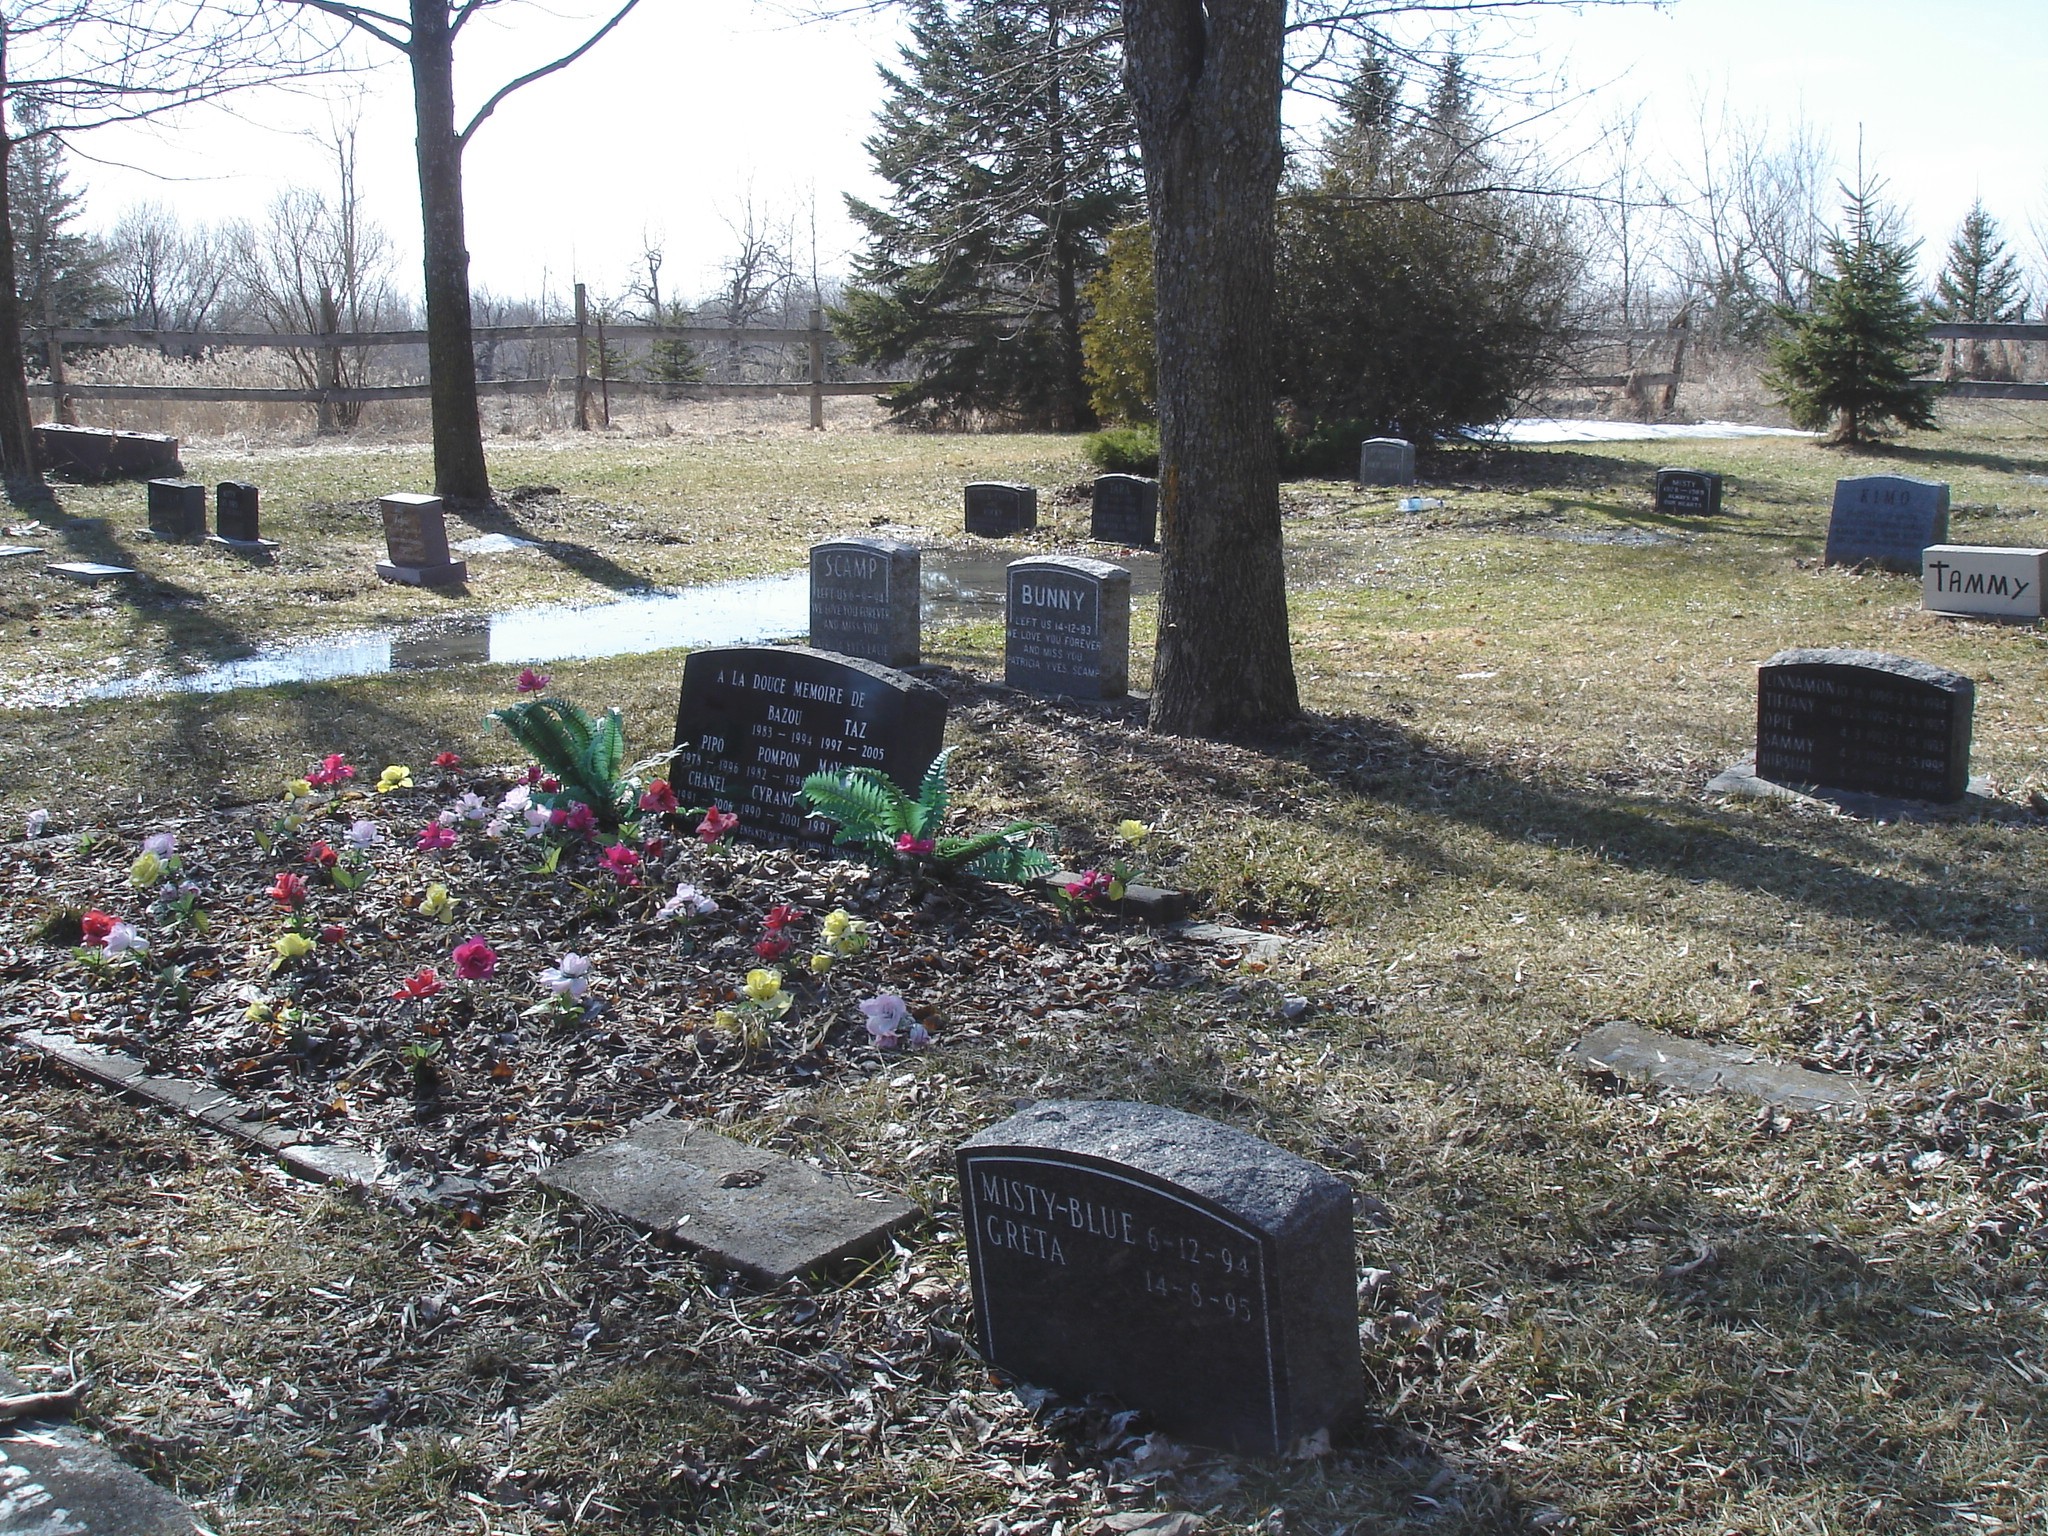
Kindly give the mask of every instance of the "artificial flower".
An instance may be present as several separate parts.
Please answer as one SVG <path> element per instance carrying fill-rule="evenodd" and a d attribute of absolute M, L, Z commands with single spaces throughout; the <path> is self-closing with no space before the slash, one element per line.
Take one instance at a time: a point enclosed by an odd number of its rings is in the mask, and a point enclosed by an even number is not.
<path fill-rule="evenodd" d="M 422 966 L 414 975 L 405 979 L 392 995 L 396 1000 L 406 1001 L 425 999 L 440 991 L 442 984 L 435 970 L 430 966 Z"/>
<path fill-rule="evenodd" d="M 377 793 L 386 793 L 401 789 L 411 789 L 414 783 L 412 773 L 409 767 L 401 765 L 389 765 L 381 772 L 376 787 Z"/>
<path fill-rule="evenodd" d="M 295 799 L 305 797 L 311 793 L 313 786 L 310 780 L 302 777 L 288 782 L 286 786 L 287 792 L 290 797 Z"/>
<path fill-rule="evenodd" d="M 142 851 L 147 854 L 152 854 L 160 859 L 168 860 L 176 854 L 176 839 L 173 833 L 166 831 L 152 834 L 145 838 L 142 845 Z"/>
<path fill-rule="evenodd" d="M 828 946 L 835 954 L 847 956 L 856 955 L 863 951 L 868 943 L 867 924 L 854 918 L 842 908 L 829 913 L 822 923 L 823 933 Z"/>
<path fill-rule="evenodd" d="M 456 835 L 450 827 L 431 821 L 423 826 L 417 836 L 416 847 L 421 852 L 443 851 L 455 847 L 457 843 Z"/>
<path fill-rule="evenodd" d="M 342 754 L 336 753 L 325 756 L 317 767 L 309 771 L 306 777 L 307 782 L 314 787 L 328 788 L 336 786 L 354 778 L 356 771 L 354 767 L 348 764 Z"/>
<path fill-rule="evenodd" d="M 532 667 L 525 667 L 519 673 L 516 684 L 516 691 L 521 694 L 542 692 L 546 690 L 552 680 L 549 676 L 537 673 Z"/>
<path fill-rule="evenodd" d="M 896 1044 L 900 1032 L 908 1017 L 908 1009 L 903 998 L 896 994 L 882 994 L 858 1004 L 865 1018 L 865 1028 L 879 1047 L 890 1048 Z"/>
<path fill-rule="evenodd" d="M 353 849 L 359 852 L 365 851 L 379 843 L 382 839 L 381 830 L 376 822 L 366 819 L 356 819 L 351 824 L 345 835 L 345 839 Z"/>
<path fill-rule="evenodd" d="M 471 791 L 462 795 L 450 809 L 456 819 L 472 822 L 485 821 L 491 814 L 490 808 L 477 793 Z M 443 812 L 443 819 L 447 820 L 449 813 Z"/>
<path fill-rule="evenodd" d="M 514 813 L 522 812 L 530 802 L 531 790 L 528 785 L 522 783 L 507 791 L 500 801 L 500 806 L 504 811 Z"/>
<path fill-rule="evenodd" d="M 305 862 L 326 869 L 331 869 L 338 863 L 339 854 L 332 846 L 322 840 L 312 845 L 305 855 Z"/>
<path fill-rule="evenodd" d="M 322 926 L 319 932 L 320 942 L 339 945 L 346 942 L 348 936 L 346 926 L 339 924 L 328 924 Z"/>
<path fill-rule="evenodd" d="M 771 930 L 777 930 L 791 925 L 801 920 L 804 914 L 801 908 L 785 903 L 772 907 L 764 918 L 765 926 Z"/>
<path fill-rule="evenodd" d="M 666 850 L 666 842 L 664 838 L 658 836 L 645 839 L 641 848 L 644 858 L 650 861 L 661 858 Z"/>
<path fill-rule="evenodd" d="M 266 893 L 274 900 L 287 907 L 296 908 L 303 904 L 307 894 L 307 884 L 303 877 L 291 872 L 280 872 Z"/>
<path fill-rule="evenodd" d="M 131 885 L 139 889 L 148 888 L 157 884 L 163 879 L 166 872 L 165 862 L 155 853 L 145 851 L 140 854 L 131 867 L 130 876 Z"/>
<path fill-rule="evenodd" d="M 722 1029 L 731 1030 L 737 1029 L 739 1025 L 739 1019 L 736 1013 L 728 1009 L 715 1010 L 713 1018 L 714 1024 Z"/>
<path fill-rule="evenodd" d="M 695 886 L 686 882 L 679 885 L 675 893 L 656 913 L 656 921 L 669 921 L 686 914 L 697 916 L 708 916 L 720 910 L 716 901 L 706 896 Z"/>
<path fill-rule="evenodd" d="M 696 831 L 696 835 L 708 846 L 715 844 L 727 833 L 733 830 L 740 823 L 737 814 L 723 811 L 714 804 L 706 812 Z"/>
<path fill-rule="evenodd" d="M 758 968 L 748 971 L 745 983 L 745 990 L 748 998 L 755 1003 L 770 1003 L 781 993 L 781 976 L 779 971 L 767 968 Z"/>
<path fill-rule="evenodd" d="M 481 936 L 474 935 L 454 948 L 452 956 L 457 975 L 465 981 L 479 981 L 487 979 L 494 973 L 498 958 L 496 953 Z"/>
<path fill-rule="evenodd" d="M 1151 830 L 1149 826 L 1134 819 L 1124 819 L 1117 825 L 1116 834 L 1120 839 L 1133 848 L 1141 846 L 1150 835 Z"/>
<path fill-rule="evenodd" d="M 1091 902 L 1107 894 L 1112 881 L 1109 875 L 1098 869 L 1083 871 L 1078 879 L 1064 886 L 1065 895 L 1076 902 Z"/>
<path fill-rule="evenodd" d="M 432 759 L 432 766 L 445 770 L 450 770 L 460 766 L 461 759 L 455 752 L 443 750 Z"/>
<path fill-rule="evenodd" d="M 656 779 L 643 791 L 638 800 L 638 808 L 644 812 L 660 814 L 676 811 L 679 807 L 679 802 L 670 783 L 666 780 Z"/>
<path fill-rule="evenodd" d="M 764 961 L 775 962 L 787 956 L 795 947 L 794 940 L 783 935 L 779 929 L 771 928 L 767 935 L 754 945 L 755 954 Z"/>
<path fill-rule="evenodd" d="M 815 974 L 823 974 L 829 971 L 835 963 L 835 957 L 829 954 L 819 953 L 810 957 L 809 968 Z"/>
<path fill-rule="evenodd" d="M 24 824 L 24 834 L 27 839 L 34 839 L 43 836 L 49 825 L 52 816 L 47 810 L 38 808 L 27 813 Z"/>
<path fill-rule="evenodd" d="M 417 908 L 422 915 L 445 922 L 451 920 L 453 901 L 446 886 L 438 882 L 430 883 Z"/>
<path fill-rule="evenodd" d="M 601 862 L 612 875 L 623 884 L 636 886 L 639 882 L 638 869 L 642 862 L 641 854 L 622 843 L 608 846 L 601 856 Z"/>
<path fill-rule="evenodd" d="M 898 852 L 917 856 L 928 855 L 935 851 L 935 840 L 928 838 L 920 838 L 906 832 L 897 837 L 895 846 Z"/>
<path fill-rule="evenodd" d="M 597 829 L 597 820 L 595 812 L 588 804 L 577 801 L 565 809 L 557 808 L 551 815 L 551 824 L 573 835 L 585 837 L 593 836 Z"/>
<path fill-rule="evenodd" d="M 571 952 L 564 954 L 558 965 L 543 970 L 540 974 L 540 982 L 556 995 L 580 1001 L 588 992 L 591 963 L 589 959 Z"/>
<path fill-rule="evenodd" d="M 83 942 L 90 946 L 104 945 L 108 934 L 119 921 L 110 914 L 94 909 L 84 913 L 80 919 Z"/>
<path fill-rule="evenodd" d="M 295 931 L 288 931 L 277 938 L 272 944 L 281 961 L 289 962 L 299 959 L 312 952 L 315 944 L 302 934 Z"/>
<path fill-rule="evenodd" d="M 148 952 L 149 945 L 139 934 L 138 930 L 125 921 L 115 921 L 108 930 L 103 941 L 105 952 L 109 957 L 132 951 L 139 954 Z"/>

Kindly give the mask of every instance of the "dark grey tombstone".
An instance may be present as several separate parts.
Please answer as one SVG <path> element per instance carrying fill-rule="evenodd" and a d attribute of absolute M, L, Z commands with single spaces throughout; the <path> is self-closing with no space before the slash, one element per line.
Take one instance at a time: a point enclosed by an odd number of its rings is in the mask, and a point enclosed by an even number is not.
<path fill-rule="evenodd" d="M 687 657 L 678 709 L 672 777 L 688 803 L 713 803 L 739 815 L 738 835 L 769 844 L 830 847 L 834 826 L 809 814 L 798 791 L 811 773 L 863 766 L 880 770 L 912 795 L 943 745 L 947 700 L 937 688 L 879 664 L 802 647 L 735 646 L 697 650 Z"/>
<path fill-rule="evenodd" d="M 1359 478 L 1361 484 L 1370 486 L 1411 485 L 1415 478 L 1415 452 L 1413 444 L 1405 440 L 1385 437 L 1366 440 L 1361 444 Z"/>
<path fill-rule="evenodd" d="M 965 532 L 986 537 L 1003 537 L 1037 527 L 1037 490 L 1032 486 L 1003 482 L 974 482 L 965 486 Z"/>
<path fill-rule="evenodd" d="M 1931 664 L 1876 652 L 1848 649 L 1792 649 L 1775 654 L 1758 669 L 1756 775 L 1777 784 L 1804 785 L 1945 803 L 1960 800 L 1968 790 L 1975 685 L 1969 678 Z"/>
<path fill-rule="evenodd" d="M 1150 1415 L 1167 1434 L 1241 1453 L 1275 1455 L 1350 1418 L 1363 1405 L 1350 1187 L 1323 1169 L 1243 1132 L 1182 1112 L 1132 1102 L 1042 1102 L 974 1136 L 958 1149 L 958 1170 L 980 1349 L 988 1362 L 1035 1385 L 1075 1396 L 1102 1392 Z"/>
<path fill-rule="evenodd" d="M 880 538 L 853 537 L 814 544 L 810 557 L 810 646 L 815 649 L 853 656 L 894 667 L 917 666 L 921 659 L 921 555 L 914 545 Z"/>
<path fill-rule="evenodd" d="M 1153 547 L 1157 541 L 1158 480 L 1125 474 L 1107 474 L 1098 477 L 1093 484 L 1090 537 L 1097 541 L 1136 547 Z"/>
<path fill-rule="evenodd" d="M 1015 561 L 1008 564 L 1005 633 L 1005 680 L 1008 686 L 1035 694 L 1090 699 L 1119 699 L 1127 693 L 1131 576 L 1126 568 L 1082 557 L 1046 556 Z"/>
<path fill-rule="evenodd" d="M 253 483 L 228 481 L 217 484 L 215 495 L 215 533 L 221 540 L 234 543 L 251 544 L 261 542 L 259 527 L 259 489 Z"/>
<path fill-rule="evenodd" d="M 171 477 L 180 473 L 179 440 L 163 434 L 139 433 L 45 422 L 32 428 L 38 464 L 47 473 L 62 474 L 77 480 L 95 482 L 113 478 Z"/>
<path fill-rule="evenodd" d="M 147 484 L 148 529 L 156 538 L 175 541 L 198 540 L 205 536 L 206 514 L 206 488 L 200 484 L 170 479 L 152 479 Z"/>
<path fill-rule="evenodd" d="M 380 499 L 380 509 L 387 545 L 387 560 L 376 563 L 377 574 L 385 580 L 414 585 L 450 585 L 466 581 L 466 562 L 450 559 L 443 502 L 439 496 L 400 492 Z"/>
<path fill-rule="evenodd" d="M 1657 470 L 1655 481 L 1655 509 L 1658 513 L 1691 516 L 1720 514 L 1722 510 L 1723 476 L 1717 472 L 1672 468 Z"/>
<path fill-rule="evenodd" d="M 1922 553 L 1927 546 L 1947 542 L 1950 501 L 1948 484 L 1898 476 L 1869 476 L 1836 481 L 1823 563 L 1830 566 L 1868 564 L 1903 573 L 1920 574 Z"/>

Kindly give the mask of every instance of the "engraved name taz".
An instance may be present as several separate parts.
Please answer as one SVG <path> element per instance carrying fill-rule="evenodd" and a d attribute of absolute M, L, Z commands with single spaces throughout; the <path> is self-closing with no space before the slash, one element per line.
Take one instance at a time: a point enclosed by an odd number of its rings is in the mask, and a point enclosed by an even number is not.
<path fill-rule="evenodd" d="M 984 1255 L 1014 1254 L 1043 1269 L 1086 1269 L 1090 1285 L 1121 1276 L 1135 1279 L 1148 1299 L 1205 1317 L 1250 1324 L 1259 1320 L 1263 1288 L 1263 1256 L 1256 1238 L 1230 1232 L 1217 1218 L 1153 1192 L 1072 1167 L 1059 1170 L 1065 1177 L 1079 1176 L 1103 1187 L 1106 1197 L 1092 1197 L 985 1166 L 972 1166 L 975 1240 Z M 1154 1207 L 1148 1216 L 1133 1210 L 1131 1205 Z"/>

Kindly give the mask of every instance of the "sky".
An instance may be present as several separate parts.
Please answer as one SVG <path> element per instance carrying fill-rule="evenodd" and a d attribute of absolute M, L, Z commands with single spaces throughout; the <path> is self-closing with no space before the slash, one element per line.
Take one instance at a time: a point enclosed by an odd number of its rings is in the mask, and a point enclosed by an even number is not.
<path fill-rule="evenodd" d="M 578 278 L 599 295 L 620 295 L 641 273 L 641 251 L 661 247 L 663 290 L 694 297 L 708 291 L 749 205 L 758 217 L 794 225 L 802 261 L 842 274 L 859 241 L 842 196 L 884 197 L 863 146 L 883 91 L 876 64 L 894 60 L 901 25 L 891 16 L 813 25 L 743 0 L 647 0 L 576 66 L 513 95 L 479 132 L 465 158 L 467 223 L 474 283 L 501 295 L 565 297 Z M 1851 165 L 1858 145 L 1926 245 L 1929 267 L 1973 198 L 1981 195 L 2014 243 L 2039 259 L 2028 226 L 2048 223 L 2048 0 L 1680 0 L 1664 6 L 1560 6 L 1527 12 L 1488 37 L 1518 57 L 1518 72 L 1562 85 L 1562 105 L 1542 120 L 1550 153 L 1568 161 L 1616 111 L 1643 104 L 1643 144 L 1682 150 L 1697 143 L 1701 101 L 1786 126 L 1803 114 Z M 340 101 L 282 92 L 253 93 L 149 129 L 103 129 L 74 144 L 74 179 L 87 190 L 88 222 L 110 224 L 127 205 L 156 201 L 194 222 L 257 217 L 284 186 L 327 184 L 332 160 L 316 136 L 338 119 L 358 118 L 361 174 L 371 211 L 399 252 L 398 281 L 416 292 L 419 234 L 408 77 L 397 55 L 386 50 Z M 470 29 L 458 58 L 458 102 L 471 110 L 500 83 L 567 49 L 601 10 L 587 0 L 549 0 L 486 14 L 510 18 Z"/>

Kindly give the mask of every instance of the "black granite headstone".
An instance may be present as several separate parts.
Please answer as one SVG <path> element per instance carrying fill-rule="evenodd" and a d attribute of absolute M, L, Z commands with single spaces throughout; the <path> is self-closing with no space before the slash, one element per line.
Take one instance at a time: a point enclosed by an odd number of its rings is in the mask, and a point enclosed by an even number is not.
<path fill-rule="evenodd" d="M 162 540 L 196 540 L 204 537 L 206 518 L 206 489 L 197 483 L 168 479 L 152 479 L 147 484 L 148 525 L 151 533 Z"/>
<path fill-rule="evenodd" d="M 1720 515 L 1722 508 L 1723 476 L 1716 472 L 1671 468 L 1657 470 L 1655 481 L 1655 510 L 1659 513 L 1681 515 Z"/>
<path fill-rule="evenodd" d="M 1825 566 L 1869 564 L 1904 573 L 1921 574 L 1923 550 L 1929 546 L 1947 542 L 1951 493 L 1948 484 L 1898 476 L 1871 476 L 1837 480 L 1824 553 Z"/>
<path fill-rule="evenodd" d="M 215 532 L 220 539 L 240 543 L 254 543 L 260 541 L 258 514 L 259 508 L 259 491 L 256 485 L 246 482 L 225 481 L 216 486 Z"/>
<path fill-rule="evenodd" d="M 1002 482 L 973 482 L 965 487 L 965 532 L 986 537 L 1003 537 L 1037 527 L 1037 490 L 1032 486 Z"/>
<path fill-rule="evenodd" d="M 1758 669 L 1756 775 L 1775 784 L 1805 785 L 1940 802 L 1959 801 L 1967 791 L 1975 689 L 1971 679 L 1931 664 L 1876 652 L 1848 649 L 1797 649 L 1778 652 Z"/>
<path fill-rule="evenodd" d="M 809 579 L 809 638 L 812 648 L 857 657 L 895 667 L 916 666 L 921 658 L 921 554 L 915 546 L 894 540 L 856 537 L 824 541 L 811 548 Z"/>
<path fill-rule="evenodd" d="M 740 816 L 739 834 L 764 843 L 831 846 L 832 824 L 808 814 L 798 791 L 811 773 L 861 766 L 877 768 L 913 795 L 942 746 L 947 705 L 945 694 L 928 684 L 878 664 L 806 648 L 737 646 L 698 650 L 687 657 L 678 709 L 672 777 L 688 802 L 715 804 Z"/>
<path fill-rule="evenodd" d="M 1011 562 L 1007 568 L 1005 640 L 1005 684 L 1035 694 L 1090 699 L 1119 699 L 1127 693 L 1131 578 L 1127 568 L 1082 557 L 1045 556 Z"/>
<path fill-rule="evenodd" d="M 1350 1187 L 1323 1169 L 1243 1132 L 1185 1113 L 1132 1102 L 1042 1102 L 970 1138 L 958 1151 L 958 1168 L 980 1347 L 987 1361 L 1038 1386 L 1075 1396 L 1102 1392 L 1148 1414 L 1170 1435 L 1242 1453 L 1278 1455 L 1317 1431 L 1341 1426 L 1362 1404 Z"/>
<path fill-rule="evenodd" d="M 1158 480 L 1123 474 L 1107 474 L 1098 477 L 1093 484 L 1090 538 L 1097 541 L 1135 547 L 1150 547 L 1157 543 Z"/>
<path fill-rule="evenodd" d="M 113 478 L 166 477 L 180 474 L 179 439 L 170 436 L 41 422 L 32 428 L 38 464 L 45 472 L 61 474 L 77 480 L 95 482 Z"/>

